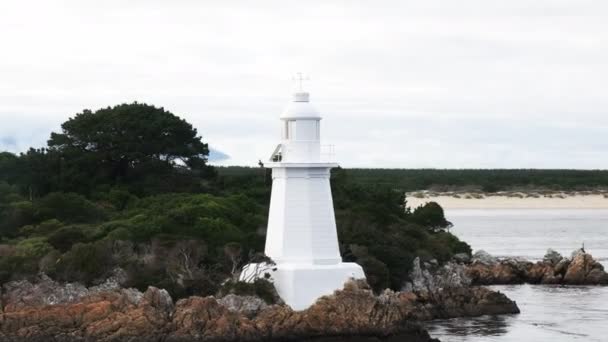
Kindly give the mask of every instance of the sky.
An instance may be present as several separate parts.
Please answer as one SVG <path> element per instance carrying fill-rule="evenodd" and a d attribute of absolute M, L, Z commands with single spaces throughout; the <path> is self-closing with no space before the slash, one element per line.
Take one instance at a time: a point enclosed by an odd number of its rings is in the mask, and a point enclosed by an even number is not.
<path fill-rule="evenodd" d="M 16 152 L 45 145 L 51 131 L 60 131 L 60 124 L 80 111 L 136 101 L 163 107 L 193 124 L 210 147 L 230 157 L 217 165 L 254 165 L 270 156 L 280 138 L 278 117 L 294 91 L 292 76 L 301 71 L 311 78 L 304 85 L 322 116 L 322 143 L 335 145 L 336 158 L 344 167 L 389 168 L 608 168 L 608 2 L 580 0 L 355 1 L 311 0 L 306 1 L 104 0 L 48 1 L 0 0 L 0 149 Z"/>

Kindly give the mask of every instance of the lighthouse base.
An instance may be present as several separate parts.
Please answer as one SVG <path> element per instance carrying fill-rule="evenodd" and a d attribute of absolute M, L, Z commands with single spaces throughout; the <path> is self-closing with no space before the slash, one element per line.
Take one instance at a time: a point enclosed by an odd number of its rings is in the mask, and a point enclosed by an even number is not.
<path fill-rule="evenodd" d="M 330 265 L 307 264 L 301 263 L 280 263 L 275 266 L 268 272 L 281 299 L 294 310 L 303 310 L 308 308 L 320 297 L 331 294 L 335 291 L 343 288 L 345 283 L 352 279 L 366 279 L 363 270 L 357 263 L 341 263 Z M 247 268 L 251 269 L 251 264 Z M 244 279 L 242 274 L 241 279 Z"/>

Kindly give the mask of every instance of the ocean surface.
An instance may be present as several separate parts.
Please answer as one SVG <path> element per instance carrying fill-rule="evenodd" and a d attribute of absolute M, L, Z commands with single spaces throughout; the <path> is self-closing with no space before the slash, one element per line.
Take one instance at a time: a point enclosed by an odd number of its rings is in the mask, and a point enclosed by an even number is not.
<path fill-rule="evenodd" d="M 608 341 L 608 287 L 514 285 L 510 286 L 492 286 L 496 290 L 503 292 L 510 298 L 516 301 L 521 311 L 520 315 L 490 316 L 475 318 L 435 321 L 426 325 L 431 335 L 445 342 L 525 342 Z M 482 249 L 495 256 L 518 256 L 533 260 L 541 259 L 549 247 L 565 255 L 582 246 L 606 267 L 608 263 L 608 210 L 564 209 L 557 210 L 537 209 L 479 209 L 446 210 L 446 216 L 454 225 L 451 231 L 472 246 L 474 250 Z"/>

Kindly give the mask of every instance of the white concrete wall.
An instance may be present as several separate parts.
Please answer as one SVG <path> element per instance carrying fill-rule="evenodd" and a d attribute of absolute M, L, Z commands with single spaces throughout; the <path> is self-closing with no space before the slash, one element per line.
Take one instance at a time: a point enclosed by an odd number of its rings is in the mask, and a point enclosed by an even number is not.
<path fill-rule="evenodd" d="M 341 262 L 339 250 L 331 189 L 329 179 L 330 175 L 329 168 L 298 168 L 278 167 L 273 169 L 273 184 L 269 215 L 265 254 L 277 262 L 306 262 L 318 264 L 335 264 Z"/>

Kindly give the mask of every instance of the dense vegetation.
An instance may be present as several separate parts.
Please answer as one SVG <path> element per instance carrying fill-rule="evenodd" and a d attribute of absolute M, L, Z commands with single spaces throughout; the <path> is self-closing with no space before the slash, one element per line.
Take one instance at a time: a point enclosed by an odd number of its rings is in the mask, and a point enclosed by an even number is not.
<path fill-rule="evenodd" d="M 439 191 L 475 190 L 489 192 L 516 190 L 538 190 L 573 191 L 603 189 L 608 189 L 608 170 L 561 170 L 539 169 L 348 169 L 350 180 L 354 183 L 365 185 L 383 185 L 402 191 L 430 190 Z M 238 175 L 253 174 L 254 169 L 243 167 L 227 167 L 217 169 L 221 174 L 234 176 Z"/>
<path fill-rule="evenodd" d="M 562 191 L 589 190 L 600 188 L 608 188 L 608 170 L 561 170 L 539 169 L 408 169 L 349 169 L 350 176 L 357 182 L 365 184 L 386 184 L 405 191 L 424 190 L 449 191 L 461 189 L 469 189 L 490 192 L 527 189 L 537 190 L 542 189 Z"/>
<path fill-rule="evenodd" d="M 63 124 L 61 133 L 53 133 L 46 148 L 30 150 L 19 155 L 0 153 L 0 281 L 33 277 L 42 272 L 58 280 L 95 284 L 110 276 L 121 276 L 126 286 L 144 288 L 150 285 L 166 288 L 177 298 L 193 294 L 206 295 L 233 291 L 255 293 L 271 301 L 271 288 L 263 279 L 250 286 L 235 281 L 239 268 L 249 261 L 266 260 L 262 254 L 271 182 L 266 169 L 217 170 L 207 164 L 208 147 L 191 125 L 164 109 L 143 104 L 133 103 L 78 114 Z M 381 184 L 354 182 L 350 171 L 338 169 L 331 175 L 341 247 L 344 258 L 362 265 L 372 286 L 377 290 L 389 287 L 397 289 L 403 285 L 415 256 L 446 261 L 455 253 L 470 253 L 470 247 L 442 229 L 449 226 L 439 205 L 433 204 L 411 210 L 406 207 L 402 192 Z"/>

